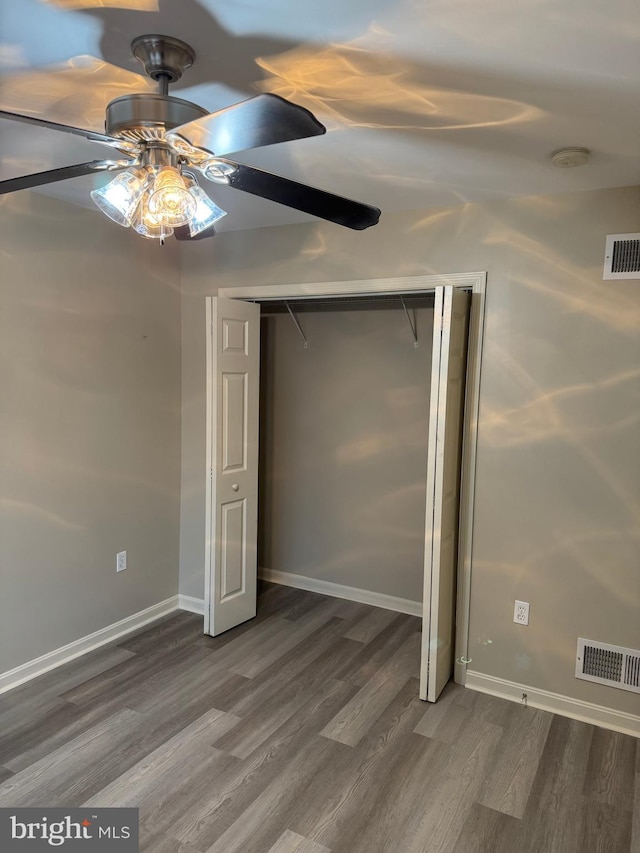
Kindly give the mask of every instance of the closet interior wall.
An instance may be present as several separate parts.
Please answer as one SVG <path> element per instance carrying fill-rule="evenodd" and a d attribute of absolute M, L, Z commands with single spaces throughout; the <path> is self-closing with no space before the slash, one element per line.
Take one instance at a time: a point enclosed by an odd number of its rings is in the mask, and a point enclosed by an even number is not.
<path fill-rule="evenodd" d="M 396 299 L 396 307 L 301 311 L 295 314 L 308 343 L 307 348 L 289 313 L 274 314 L 263 304 L 261 376 L 259 567 L 420 602 L 422 598 L 426 488 L 426 470 L 433 316 L 432 307 L 409 308 L 409 317 L 415 318 L 418 347 L 406 313 Z"/>

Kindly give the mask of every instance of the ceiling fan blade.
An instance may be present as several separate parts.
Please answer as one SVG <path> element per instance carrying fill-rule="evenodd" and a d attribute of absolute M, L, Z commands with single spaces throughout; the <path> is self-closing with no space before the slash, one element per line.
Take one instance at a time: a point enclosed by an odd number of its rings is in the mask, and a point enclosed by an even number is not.
<path fill-rule="evenodd" d="M 239 190 L 268 199 L 315 216 L 355 230 L 363 230 L 376 224 L 379 220 L 381 212 L 378 208 L 352 200 L 246 165 L 227 160 L 221 160 L 234 168 L 229 172 L 224 183 Z"/>
<path fill-rule="evenodd" d="M 86 139 L 120 149 L 133 153 L 138 153 L 140 148 L 136 143 L 110 136 L 90 130 L 57 123 L 27 115 L 0 110 L 0 119 L 7 119 L 13 121 L 29 124 L 40 127 L 85 137 Z"/>
<path fill-rule="evenodd" d="M 278 96 L 270 94 L 262 94 L 173 129 L 166 137 L 180 149 L 180 143 L 218 155 L 324 134 L 327 130 L 309 111 Z"/>
<path fill-rule="evenodd" d="M 96 160 L 89 162 L 55 169 L 1 181 L 0 182 L 0 195 L 10 193 L 72 178 L 103 171 L 116 171 L 126 168 L 131 165 L 133 161 L 118 161 Z"/>
<path fill-rule="evenodd" d="M 190 235 L 189 225 L 186 225 L 174 228 L 174 235 L 177 240 L 182 241 L 194 241 L 216 236 L 216 231 L 213 225 L 194 236 Z"/>

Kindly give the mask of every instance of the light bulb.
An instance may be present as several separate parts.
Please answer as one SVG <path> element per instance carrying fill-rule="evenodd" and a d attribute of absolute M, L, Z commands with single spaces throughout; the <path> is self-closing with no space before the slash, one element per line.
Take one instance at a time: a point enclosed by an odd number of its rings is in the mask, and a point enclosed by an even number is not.
<path fill-rule="evenodd" d="M 120 174 L 105 186 L 99 189 L 93 190 L 90 194 L 94 202 L 103 213 L 121 226 L 126 227 L 130 226 L 143 193 L 148 179 L 148 171 L 143 168 L 130 168 Z"/>
<path fill-rule="evenodd" d="M 132 224 L 132 226 L 137 233 L 146 238 L 163 240 L 173 234 L 173 228 L 158 222 L 150 213 L 148 209 L 148 193 L 144 193 L 142 197 L 134 218 Z"/>
<path fill-rule="evenodd" d="M 189 222 L 190 235 L 192 237 L 208 228 L 221 218 L 226 215 L 226 212 L 213 202 L 197 183 L 194 179 L 184 176 L 190 193 L 196 202 L 196 209 Z"/>
<path fill-rule="evenodd" d="M 195 212 L 196 208 L 196 200 L 188 190 L 182 177 L 177 169 L 166 165 L 157 175 L 148 199 L 148 211 L 158 223 L 171 227 L 177 227 L 187 224 Z"/>

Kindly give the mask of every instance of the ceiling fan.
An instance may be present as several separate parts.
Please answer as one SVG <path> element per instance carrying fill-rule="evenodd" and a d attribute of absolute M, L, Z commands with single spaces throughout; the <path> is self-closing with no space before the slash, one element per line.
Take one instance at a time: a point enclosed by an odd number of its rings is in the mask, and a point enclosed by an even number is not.
<path fill-rule="evenodd" d="M 105 134 L 0 109 L 0 118 L 81 136 L 93 142 L 113 148 L 127 159 L 97 160 L 0 181 L 0 195 L 102 171 L 119 173 L 108 185 L 90 192 L 94 202 L 109 218 L 147 238 L 164 239 L 173 234 L 179 240 L 199 239 L 215 234 L 214 223 L 225 214 L 198 185 L 198 176 L 287 206 L 358 231 L 377 224 L 381 210 L 229 159 L 227 155 L 244 150 L 323 134 L 327 131 L 311 112 L 276 95 L 262 94 L 212 113 L 191 102 L 168 95 L 169 88 L 195 61 L 195 53 L 189 45 L 175 38 L 153 34 L 138 37 L 131 44 L 133 55 L 143 64 L 146 74 L 158 84 L 158 93 L 130 94 L 113 99 L 106 108 Z"/>

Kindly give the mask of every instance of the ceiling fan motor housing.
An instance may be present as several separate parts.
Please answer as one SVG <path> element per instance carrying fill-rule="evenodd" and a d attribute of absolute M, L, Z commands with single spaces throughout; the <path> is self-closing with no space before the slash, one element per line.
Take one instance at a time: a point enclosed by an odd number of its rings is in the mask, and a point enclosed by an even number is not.
<path fill-rule="evenodd" d="M 209 115 L 207 110 L 195 104 L 185 100 L 166 95 L 149 93 L 125 95 L 115 99 L 108 104 L 106 111 L 106 134 L 123 137 L 137 141 L 150 141 L 164 138 L 165 131 Z"/>

